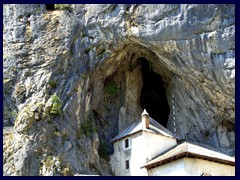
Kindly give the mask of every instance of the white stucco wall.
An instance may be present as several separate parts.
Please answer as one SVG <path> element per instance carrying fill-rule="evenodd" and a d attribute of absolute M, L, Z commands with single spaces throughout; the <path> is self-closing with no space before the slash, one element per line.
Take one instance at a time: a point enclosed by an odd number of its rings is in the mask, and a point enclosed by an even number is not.
<path fill-rule="evenodd" d="M 137 137 L 133 139 L 132 140 L 132 146 L 131 163 L 131 175 L 134 176 L 146 176 L 147 174 L 147 173 L 146 169 L 141 169 L 142 166 L 146 164 L 146 157 L 147 149 L 148 149 L 145 145 L 145 140 L 143 136 L 143 134 L 140 134 L 142 135 Z"/>
<path fill-rule="evenodd" d="M 148 158 L 150 160 L 158 155 L 162 152 L 172 147 L 177 144 L 176 140 L 175 138 L 165 137 L 167 136 L 158 135 L 151 133 L 147 132 L 143 132 L 144 146 L 145 147 L 147 147 L 145 154 L 146 158 Z"/>
<path fill-rule="evenodd" d="M 194 158 L 182 158 L 180 159 L 161 166 L 148 170 L 148 175 L 151 176 L 200 176 L 204 173 L 209 174 L 213 176 L 234 176 L 235 174 L 235 167 L 205 160 Z"/>
<path fill-rule="evenodd" d="M 162 152 L 170 148 L 176 144 L 176 139 L 163 136 L 152 133 L 142 131 L 135 134 L 119 140 L 114 143 L 114 154 L 110 158 L 110 162 L 112 169 L 116 176 L 173 176 L 200 176 L 204 173 L 209 174 L 213 176 L 235 176 L 235 167 L 205 160 L 194 158 L 183 158 L 169 163 L 152 169 L 147 171 L 145 168 L 140 168 L 143 166 L 150 160 Z M 126 149 L 124 145 L 125 145 L 125 139 L 129 139 L 129 143 L 130 147 Z M 129 160 L 130 169 L 126 169 L 125 161 Z"/>
<path fill-rule="evenodd" d="M 187 175 L 191 176 L 195 175 L 196 176 L 201 175 L 204 173 L 211 174 L 209 175 L 216 176 L 235 176 L 235 167 L 233 166 L 223 164 L 205 160 L 199 159 L 188 158 L 184 158 L 185 164 L 185 168 Z"/>
<path fill-rule="evenodd" d="M 130 140 L 131 148 L 125 149 L 124 146 L 124 142 L 126 138 L 120 140 L 115 142 L 114 145 L 114 153 L 110 158 L 110 162 L 113 172 L 118 176 L 124 176 L 124 175 L 128 176 L 132 175 L 133 176 L 147 176 L 148 174 L 146 169 L 144 168 L 140 168 L 143 166 L 150 160 L 154 157 L 159 154 L 163 151 L 175 145 L 177 141 L 173 138 L 169 138 L 164 136 L 157 135 L 153 133 L 149 133 L 143 131 L 127 137 Z M 125 161 L 127 160 L 131 161 L 130 162 L 130 169 L 126 171 L 125 165 Z"/>
<path fill-rule="evenodd" d="M 184 161 L 181 159 L 174 161 L 164 165 L 154 168 L 150 170 L 148 170 L 148 175 L 151 176 L 186 176 Z"/>
<path fill-rule="evenodd" d="M 132 140 L 136 138 L 137 137 L 141 136 L 141 132 L 138 133 L 131 136 L 132 137 L 127 137 L 125 138 L 115 142 L 114 145 L 114 155 L 113 153 L 110 157 L 110 163 L 112 170 L 116 176 L 131 176 L 131 167 L 133 167 L 134 162 L 133 164 L 131 159 L 132 149 Z M 128 138 L 129 140 L 130 147 L 126 149 L 124 147 L 124 140 Z M 130 169 L 127 170 L 125 167 L 125 161 L 128 160 L 130 161 Z"/>

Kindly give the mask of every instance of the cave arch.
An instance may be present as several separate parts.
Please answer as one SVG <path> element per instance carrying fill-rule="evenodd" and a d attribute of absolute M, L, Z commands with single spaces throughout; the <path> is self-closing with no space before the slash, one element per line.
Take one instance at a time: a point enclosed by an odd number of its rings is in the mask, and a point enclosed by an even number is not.
<path fill-rule="evenodd" d="M 99 134 L 100 143 L 104 143 L 108 142 L 119 133 L 121 132 L 137 120 L 141 119 L 141 114 L 144 108 L 148 111 L 149 115 L 163 126 L 172 131 L 172 125 L 170 120 L 173 116 L 170 112 L 172 105 L 171 97 L 172 92 L 171 81 L 174 75 L 168 65 L 164 63 L 162 59 L 149 49 L 141 45 L 132 43 L 121 46 L 121 51 L 114 52 L 108 59 L 99 62 L 89 78 L 88 87 L 91 92 L 91 107 L 97 115 L 93 117 Z M 113 147 L 109 144 L 108 149 L 109 153 L 113 152 Z M 100 121 L 105 121 L 103 126 Z M 84 117 L 84 111 L 82 116 Z"/>
<path fill-rule="evenodd" d="M 142 108 L 147 110 L 151 117 L 157 121 L 162 125 L 165 127 L 167 127 L 168 118 L 170 111 L 166 95 L 166 91 L 164 85 L 164 81 L 163 81 L 161 76 L 153 71 L 153 68 L 150 62 L 145 58 L 142 57 L 138 59 L 140 61 L 142 73 L 142 78 L 143 84 L 140 96 L 140 104 Z"/>
<path fill-rule="evenodd" d="M 155 53 L 145 47 L 138 44 L 131 43 L 121 46 L 122 51 L 114 52 L 112 56 L 96 65 L 97 66 L 90 76 L 88 84 L 89 91 L 91 91 L 91 107 L 94 111 L 94 115 L 93 117 L 99 136 L 100 144 L 108 143 L 111 139 L 124 130 L 133 123 L 141 118 L 141 114 L 144 108 L 148 111 L 149 115 L 163 126 L 169 129 L 172 129 L 170 120 L 172 117 L 170 112 L 171 106 L 171 93 L 172 95 L 171 81 L 173 76 L 173 72 L 169 68 Z M 113 153 L 113 147 L 111 143 L 107 147 L 108 154 Z M 84 111 L 82 114 L 84 118 Z"/>

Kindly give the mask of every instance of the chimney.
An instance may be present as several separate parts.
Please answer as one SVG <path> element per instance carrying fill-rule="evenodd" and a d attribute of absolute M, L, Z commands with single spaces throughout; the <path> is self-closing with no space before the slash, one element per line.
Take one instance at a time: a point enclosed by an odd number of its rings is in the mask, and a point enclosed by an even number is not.
<path fill-rule="evenodd" d="M 150 120 L 149 115 L 146 110 L 145 108 L 142 114 L 141 113 L 142 119 L 143 129 L 149 128 L 149 118 Z"/>

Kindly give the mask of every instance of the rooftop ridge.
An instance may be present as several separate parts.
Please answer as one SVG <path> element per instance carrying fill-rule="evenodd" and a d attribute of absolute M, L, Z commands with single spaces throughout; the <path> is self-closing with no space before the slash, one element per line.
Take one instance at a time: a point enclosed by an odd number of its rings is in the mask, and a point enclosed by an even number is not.
<path fill-rule="evenodd" d="M 137 132 L 144 129 L 142 129 L 142 120 L 140 119 L 138 119 L 121 132 L 116 136 L 112 139 L 110 140 L 110 144 L 111 143 L 119 139 L 121 139 L 132 134 Z M 176 136 L 169 130 L 163 126 L 155 120 L 149 116 L 150 122 L 150 128 L 144 130 L 146 130 L 153 133 L 158 134 L 162 134 L 160 135 L 176 138 Z"/>

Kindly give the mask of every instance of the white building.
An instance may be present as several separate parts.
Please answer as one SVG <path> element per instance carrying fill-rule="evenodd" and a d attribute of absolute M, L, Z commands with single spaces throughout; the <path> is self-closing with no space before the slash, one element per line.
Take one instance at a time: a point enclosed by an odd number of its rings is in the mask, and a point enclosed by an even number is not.
<path fill-rule="evenodd" d="M 142 115 L 142 119 L 135 122 L 110 141 L 114 143 L 114 153 L 110 158 L 110 162 L 113 172 L 118 176 L 168 176 L 166 175 L 174 176 L 185 175 L 183 176 L 192 175 L 196 176 L 201 175 L 235 175 L 235 158 L 207 148 L 202 146 L 187 142 L 177 143 L 177 138 L 172 133 L 149 116 L 145 109 Z"/>

